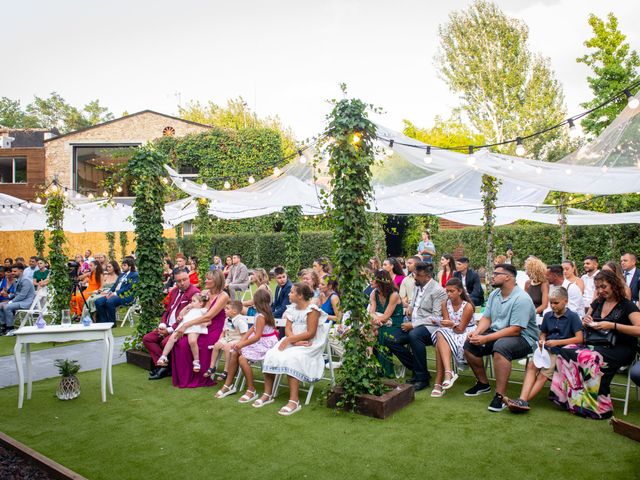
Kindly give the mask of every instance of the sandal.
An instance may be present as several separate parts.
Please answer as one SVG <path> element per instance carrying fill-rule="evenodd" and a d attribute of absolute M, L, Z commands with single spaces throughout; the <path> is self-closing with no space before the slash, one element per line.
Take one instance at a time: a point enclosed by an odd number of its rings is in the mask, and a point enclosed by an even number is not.
<path fill-rule="evenodd" d="M 238 402 L 242 404 L 249 403 L 258 398 L 258 396 L 255 390 L 247 390 L 243 396 L 242 395 L 238 401 Z"/>
<path fill-rule="evenodd" d="M 156 366 L 163 367 L 168 366 L 168 360 L 167 356 L 163 355 L 161 355 L 156 363 Z"/>
<path fill-rule="evenodd" d="M 210 369 L 209 367 L 203 375 L 206 378 L 210 377 L 215 376 L 216 370 L 215 368 L 211 367 Z"/>
<path fill-rule="evenodd" d="M 200 372 L 201 366 L 199 360 L 194 360 L 193 363 L 193 372 L 197 373 Z"/>
<path fill-rule="evenodd" d="M 443 396 L 446 392 L 447 391 L 443 389 L 443 385 L 439 384 L 435 384 L 430 396 L 435 398 L 439 398 Z"/>
<path fill-rule="evenodd" d="M 228 372 L 224 371 L 217 377 L 217 381 L 224 381 L 226 380 L 228 376 Z"/>
<path fill-rule="evenodd" d="M 527 401 L 517 398 L 519 399 L 508 399 L 506 403 L 509 410 L 514 413 L 522 413 L 527 412 L 531 409 Z"/>
<path fill-rule="evenodd" d="M 264 406 L 274 402 L 274 399 L 272 394 L 267 394 L 265 393 L 251 405 L 256 408 L 261 408 Z M 266 400 L 263 400 L 264 397 L 266 397 Z"/>
<path fill-rule="evenodd" d="M 297 401 L 289 400 L 289 401 L 287 405 L 283 406 L 277 413 L 283 416 L 288 416 L 292 415 L 300 410 L 301 410 L 302 406 L 299 401 Z M 296 408 L 291 408 L 288 404 L 292 403 L 296 405 Z"/>
<path fill-rule="evenodd" d="M 224 385 L 223 386 L 215 395 L 216 398 L 220 399 L 225 397 L 236 393 L 236 391 L 235 387 Z"/>
<path fill-rule="evenodd" d="M 452 371 L 445 371 L 445 375 L 447 374 L 451 375 L 449 379 L 445 379 L 442 385 L 443 390 L 447 390 L 451 388 L 459 377 L 460 376 L 456 373 Z"/>

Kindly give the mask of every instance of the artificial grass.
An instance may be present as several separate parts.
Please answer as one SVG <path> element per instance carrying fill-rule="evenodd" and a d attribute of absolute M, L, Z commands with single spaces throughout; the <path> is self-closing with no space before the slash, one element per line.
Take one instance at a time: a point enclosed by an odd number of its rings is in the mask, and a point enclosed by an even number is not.
<path fill-rule="evenodd" d="M 15 337 L 11 336 L 2 336 L 0 339 L 0 357 L 2 356 L 13 355 L 13 351 L 15 344 Z M 57 347 L 71 345 L 83 342 L 74 341 L 72 342 L 64 342 L 56 343 L 58 342 L 37 343 L 31 344 L 31 352 L 35 351 L 44 350 Z M 134 328 L 128 325 L 122 328 L 118 327 L 112 329 L 113 335 L 114 337 L 129 336 L 134 332 Z"/>
<path fill-rule="evenodd" d="M 212 397 L 219 387 L 181 390 L 171 386 L 171 380 L 147 381 L 145 371 L 124 363 L 113 368 L 115 395 L 100 403 L 99 371 L 80 373 L 82 395 L 76 400 L 62 403 L 53 396 L 58 379 L 44 380 L 33 384 L 33 397 L 18 411 L 16 386 L 0 390 L 0 401 L 4 405 L 1 430 L 90 479 L 162 479 L 237 478 L 285 479 L 292 478 L 472 478 L 565 479 L 638 478 L 640 463 L 638 443 L 613 433 L 609 423 L 574 417 L 551 404 L 543 395 L 532 401 L 532 412 L 522 415 L 486 411 L 492 395 L 466 398 L 462 392 L 474 382 L 466 375 L 442 399 L 429 398 L 430 389 L 417 393 L 413 404 L 384 421 L 331 410 L 319 402 L 320 388 L 309 406 L 288 419 L 275 414 L 286 401 L 288 392 L 284 388 L 275 403 L 259 409 L 237 403 L 239 394 L 219 400 Z M 633 399 L 627 421 L 640 424 L 640 402 Z M 509 395 L 517 395 L 520 385 L 510 385 Z"/>

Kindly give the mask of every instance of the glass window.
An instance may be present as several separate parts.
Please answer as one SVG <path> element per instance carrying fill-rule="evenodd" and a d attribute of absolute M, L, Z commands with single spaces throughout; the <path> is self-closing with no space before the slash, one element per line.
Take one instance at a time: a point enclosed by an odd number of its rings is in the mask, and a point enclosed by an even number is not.
<path fill-rule="evenodd" d="M 112 175 L 116 168 L 127 161 L 129 157 L 128 149 L 137 145 L 112 145 L 104 146 L 100 145 L 80 146 L 74 146 L 73 176 L 74 180 L 74 189 L 85 195 L 90 193 L 99 194 L 104 190 L 104 183 L 105 179 Z M 126 197 L 133 196 L 128 185 L 124 184 L 122 187 L 123 191 L 117 193 L 117 196 Z"/>
<path fill-rule="evenodd" d="M 27 183 L 27 160 L 23 157 L 13 158 L 15 157 L 0 157 L 0 183 L 8 184 L 15 183 Z"/>

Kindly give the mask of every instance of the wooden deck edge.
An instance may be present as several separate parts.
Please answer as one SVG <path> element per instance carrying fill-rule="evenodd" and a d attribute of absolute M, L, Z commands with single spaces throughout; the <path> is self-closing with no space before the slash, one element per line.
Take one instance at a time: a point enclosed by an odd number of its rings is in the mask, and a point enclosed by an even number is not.
<path fill-rule="evenodd" d="M 86 478 L 36 451 L 0 431 L 0 444 L 6 448 L 16 452 L 25 458 L 48 472 L 52 476 L 57 479 L 66 480 L 70 479 L 77 480 L 86 480 Z"/>

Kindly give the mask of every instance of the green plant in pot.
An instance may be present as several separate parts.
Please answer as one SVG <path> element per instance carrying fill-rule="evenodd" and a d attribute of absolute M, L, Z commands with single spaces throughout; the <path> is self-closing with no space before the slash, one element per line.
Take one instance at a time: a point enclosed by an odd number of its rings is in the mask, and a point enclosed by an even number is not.
<path fill-rule="evenodd" d="M 80 389 L 80 383 L 76 375 L 80 369 L 80 366 L 77 360 L 61 359 L 57 359 L 54 363 L 62 377 L 56 393 L 57 398 L 61 400 L 70 400 L 79 396 L 81 392 Z"/>

